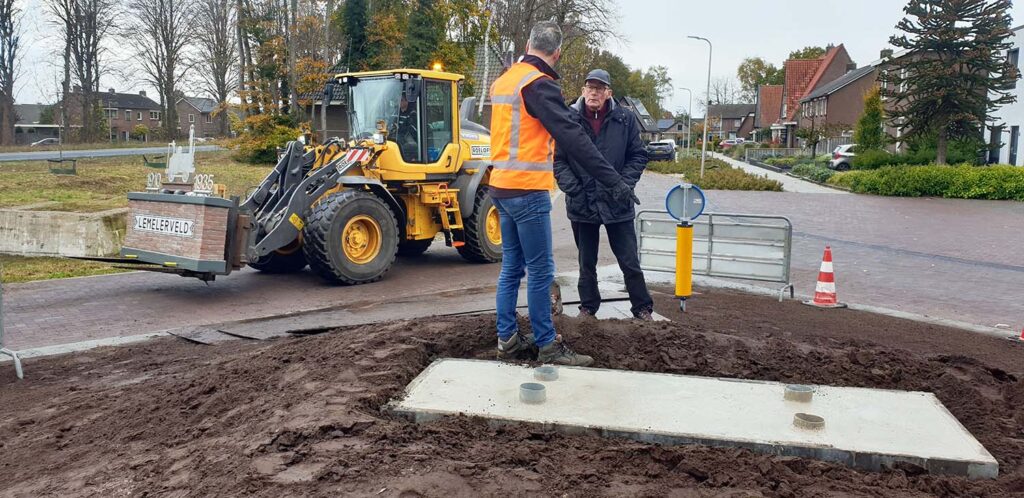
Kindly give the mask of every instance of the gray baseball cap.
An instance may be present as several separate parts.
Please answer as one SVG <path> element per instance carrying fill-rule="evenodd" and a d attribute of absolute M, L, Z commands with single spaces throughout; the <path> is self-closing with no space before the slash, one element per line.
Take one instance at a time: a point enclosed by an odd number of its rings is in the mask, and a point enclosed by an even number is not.
<path fill-rule="evenodd" d="M 610 77 L 609 73 L 605 70 L 601 69 L 594 69 L 587 74 L 586 81 L 594 80 L 602 83 L 610 87 L 611 86 Z"/>

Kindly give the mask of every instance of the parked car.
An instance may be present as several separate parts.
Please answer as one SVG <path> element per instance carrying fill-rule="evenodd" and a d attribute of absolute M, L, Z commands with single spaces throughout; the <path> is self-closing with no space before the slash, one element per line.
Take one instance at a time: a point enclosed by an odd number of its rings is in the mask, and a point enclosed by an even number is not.
<path fill-rule="evenodd" d="M 833 152 L 833 156 L 829 163 L 828 168 L 839 171 L 848 170 L 852 168 L 852 161 L 855 156 L 856 144 L 845 144 L 837 147 Z"/>
<path fill-rule="evenodd" d="M 44 138 L 29 145 L 32 147 L 42 146 L 49 145 L 57 145 L 59 142 L 58 138 Z"/>
<path fill-rule="evenodd" d="M 674 161 L 676 152 L 674 140 L 662 140 L 649 143 L 647 147 L 648 157 L 650 161 Z"/>
<path fill-rule="evenodd" d="M 741 143 L 736 139 L 728 139 L 720 142 L 719 146 L 722 150 L 726 150 Z"/>

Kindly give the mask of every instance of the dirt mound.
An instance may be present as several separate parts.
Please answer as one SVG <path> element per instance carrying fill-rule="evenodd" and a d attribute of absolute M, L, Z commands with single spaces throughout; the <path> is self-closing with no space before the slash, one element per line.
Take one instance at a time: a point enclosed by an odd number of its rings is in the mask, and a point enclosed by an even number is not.
<path fill-rule="evenodd" d="M 1024 496 L 1024 388 L 1019 371 L 1005 371 L 1010 358 L 1024 356 L 1024 349 L 1012 343 L 895 320 L 844 311 L 846 333 L 834 328 L 826 334 L 801 333 L 822 314 L 738 295 L 707 296 L 705 312 L 673 317 L 683 322 L 661 323 L 558 321 L 559 330 L 580 350 L 594 354 L 600 367 L 671 373 L 933 392 L 1000 462 L 1001 477 L 993 482 L 927 475 L 911 465 L 872 474 L 818 461 L 699 446 L 666 447 L 586 436 L 571 436 L 520 427 L 492 428 L 482 421 L 464 418 L 417 426 L 382 414 L 379 409 L 435 358 L 491 358 L 493 343 L 493 316 L 442 318 L 359 327 L 313 337 L 259 343 L 233 342 L 207 348 L 169 340 L 32 362 L 29 381 L 15 383 L 7 371 L 0 371 L 0 473 L 6 477 L 0 494 L 25 495 L 286 495 L 477 496 L 481 495 L 782 496 L 860 495 L 873 496 Z M 859 338 L 878 330 L 903 330 L 901 339 L 886 342 L 915 342 L 914 334 L 944 333 L 943 338 L 960 337 L 962 354 L 952 354 L 944 341 L 937 348 L 902 349 Z M 721 311 L 756 302 L 765 312 L 738 317 Z M 672 301 L 659 298 L 659 309 L 671 310 Z"/>

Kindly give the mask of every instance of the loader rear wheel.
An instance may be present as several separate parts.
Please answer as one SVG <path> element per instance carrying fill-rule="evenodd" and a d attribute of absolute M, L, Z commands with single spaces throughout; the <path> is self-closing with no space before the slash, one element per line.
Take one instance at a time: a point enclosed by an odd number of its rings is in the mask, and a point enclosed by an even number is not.
<path fill-rule="evenodd" d="M 311 269 L 327 281 L 352 285 L 377 281 L 389 270 L 395 259 L 398 246 L 398 225 L 394 214 L 384 201 L 369 193 L 353 190 L 345 190 L 329 196 L 312 208 L 303 232 L 304 240 L 303 250 Z"/>
<path fill-rule="evenodd" d="M 422 240 L 401 241 L 398 246 L 398 255 L 405 257 L 415 257 L 420 256 L 428 250 L 434 239 L 424 239 Z"/>
<path fill-rule="evenodd" d="M 502 247 L 500 225 L 500 217 L 486 186 L 481 186 L 477 192 L 474 203 L 473 214 L 464 218 L 463 222 L 466 239 L 465 244 L 457 249 L 463 258 L 473 262 L 486 263 L 499 262 L 502 258 Z"/>
<path fill-rule="evenodd" d="M 282 249 L 270 253 L 248 264 L 251 267 L 265 273 L 281 274 L 286 273 L 294 273 L 303 270 L 307 265 L 307 261 L 301 247 L 301 241 L 298 239 Z"/>

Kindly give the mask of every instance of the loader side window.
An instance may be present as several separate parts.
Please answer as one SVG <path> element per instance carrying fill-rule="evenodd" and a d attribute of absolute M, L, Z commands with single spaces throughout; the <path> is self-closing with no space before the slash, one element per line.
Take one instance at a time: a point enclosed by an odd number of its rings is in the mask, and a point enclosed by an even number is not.
<path fill-rule="evenodd" d="M 427 80 L 425 90 L 426 95 L 425 110 L 425 122 L 427 129 L 425 134 L 428 163 L 433 163 L 438 161 L 446 146 L 453 142 L 453 120 L 451 86 L 451 82 L 445 81 L 435 81 Z"/>

